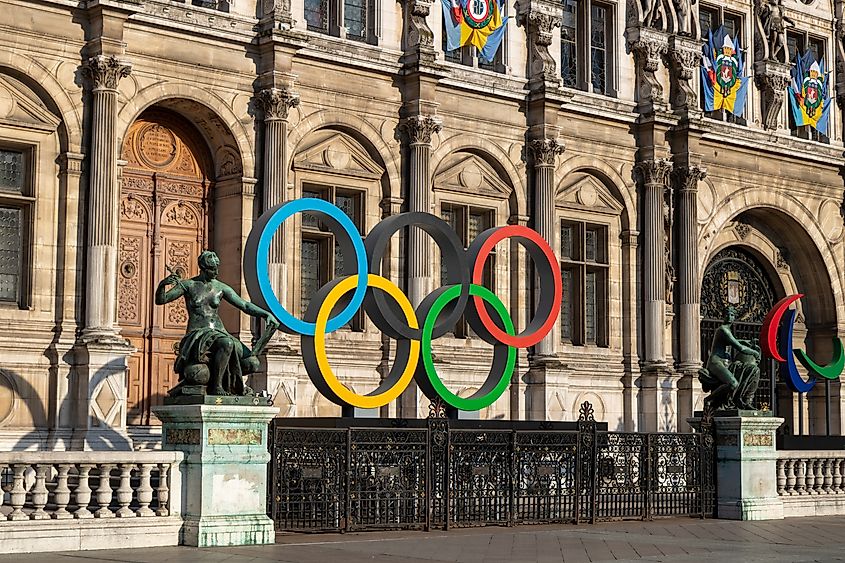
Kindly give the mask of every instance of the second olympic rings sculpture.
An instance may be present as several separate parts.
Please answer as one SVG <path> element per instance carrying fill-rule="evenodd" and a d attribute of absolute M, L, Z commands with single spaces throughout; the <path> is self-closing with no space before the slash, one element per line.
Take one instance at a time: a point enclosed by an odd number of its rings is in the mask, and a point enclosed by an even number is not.
<path fill-rule="evenodd" d="M 265 212 L 253 226 L 244 251 L 244 270 L 248 290 L 252 300 L 275 315 L 284 331 L 301 336 L 303 360 L 309 377 L 320 392 L 337 405 L 369 409 L 378 408 L 398 398 L 413 378 L 428 399 L 441 398 L 447 405 L 462 410 L 481 410 L 496 401 L 507 389 L 515 366 L 516 349 L 535 345 L 551 332 L 560 311 L 562 287 L 559 263 L 549 244 L 533 229 L 515 225 L 492 228 L 482 232 L 465 250 L 457 234 L 443 219 L 427 213 L 407 212 L 388 217 L 375 226 L 363 240 L 352 220 L 331 203 L 315 198 L 303 198 L 283 203 Z M 271 283 L 268 268 L 268 259 L 271 240 L 287 218 L 303 212 L 313 215 L 334 233 L 341 252 L 345 257 L 342 275 L 326 284 L 313 296 L 303 318 L 298 319 L 283 307 Z M 355 393 L 339 381 L 328 362 L 324 336 L 346 325 L 361 307 L 379 330 L 397 342 L 394 364 L 388 375 L 375 390 L 365 395 Z M 398 286 L 381 275 L 383 257 L 392 236 L 403 228 L 418 227 L 429 235 L 440 249 L 446 271 L 446 284 L 428 295 L 416 309 Z M 535 315 L 518 335 L 507 308 L 493 292 L 482 285 L 485 263 L 496 244 L 511 238 L 524 247 L 534 262 L 540 286 Z M 460 397 L 448 389 L 437 372 L 432 358 L 432 342 L 450 332 L 463 315 L 477 336 L 494 346 L 493 362 L 486 381 L 477 392 L 469 397 Z"/>

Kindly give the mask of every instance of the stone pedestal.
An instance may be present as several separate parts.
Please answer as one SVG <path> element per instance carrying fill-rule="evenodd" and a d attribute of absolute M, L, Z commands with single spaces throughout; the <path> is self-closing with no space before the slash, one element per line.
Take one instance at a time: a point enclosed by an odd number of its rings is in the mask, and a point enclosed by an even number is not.
<path fill-rule="evenodd" d="M 760 520 L 783 519 L 784 515 L 783 504 L 777 493 L 777 455 L 775 443 L 775 431 L 783 423 L 784 419 L 771 416 L 770 412 L 752 411 L 733 411 L 724 416 L 719 413 L 713 418 L 716 430 L 717 486 L 717 514 L 719 518 L 739 520 Z"/>
<path fill-rule="evenodd" d="M 162 449 L 184 452 L 182 500 L 183 504 L 184 527 L 180 543 L 187 546 L 206 547 L 267 544 L 274 543 L 274 527 L 267 515 L 267 464 L 270 459 L 267 446 L 269 421 L 278 413 L 277 407 L 211 404 L 188 404 L 156 407 L 153 411 L 163 423 L 162 434 Z M 212 403 L 223 398 L 205 397 L 204 401 Z"/>

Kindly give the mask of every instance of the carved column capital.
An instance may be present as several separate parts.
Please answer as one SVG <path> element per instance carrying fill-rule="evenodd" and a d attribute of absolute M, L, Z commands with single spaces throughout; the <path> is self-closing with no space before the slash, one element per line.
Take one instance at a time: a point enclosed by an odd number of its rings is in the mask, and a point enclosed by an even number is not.
<path fill-rule="evenodd" d="M 701 63 L 702 49 L 701 41 L 675 35 L 670 38 L 666 56 L 665 54 L 666 63 L 669 68 L 672 88 L 671 97 L 671 105 L 673 109 L 689 112 L 699 112 L 698 103 L 698 94 L 693 78 L 699 71 Z"/>
<path fill-rule="evenodd" d="M 116 91 L 120 80 L 131 75 L 132 66 L 127 62 L 119 60 L 116 56 L 111 56 L 99 55 L 90 58 L 83 64 L 82 69 L 83 74 L 91 81 L 93 91 Z"/>
<path fill-rule="evenodd" d="M 300 102 L 300 98 L 299 94 L 287 89 L 270 88 L 261 91 L 257 94 L 255 99 L 256 105 L 263 111 L 265 121 L 282 120 L 287 120 L 290 109 L 297 107 Z"/>
<path fill-rule="evenodd" d="M 666 186 L 669 175 L 672 170 L 673 166 L 672 162 L 668 159 L 662 158 L 644 160 L 636 163 L 633 169 L 645 185 L 659 185 Z"/>
<path fill-rule="evenodd" d="M 528 142 L 528 149 L 535 166 L 555 166 L 557 156 L 565 151 L 565 143 L 556 139 L 535 139 Z"/>
<path fill-rule="evenodd" d="M 555 86 L 560 85 L 560 77 L 558 76 L 555 59 L 548 50 L 553 41 L 555 29 L 561 27 L 562 21 L 562 6 L 557 3 L 534 0 L 518 0 L 517 5 L 517 24 L 525 28 L 528 40 L 529 54 L 529 80 L 540 81 Z"/>
<path fill-rule="evenodd" d="M 406 119 L 400 126 L 402 130 L 407 133 L 410 145 L 431 145 L 432 136 L 442 130 L 442 121 L 438 118 L 433 116 L 419 115 L 415 115 Z"/>
<path fill-rule="evenodd" d="M 676 179 L 679 191 L 693 191 L 697 190 L 698 182 L 706 178 L 707 174 L 707 169 L 704 167 L 694 165 L 692 166 L 683 166 L 675 168 L 674 167 L 673 174 Z"/>

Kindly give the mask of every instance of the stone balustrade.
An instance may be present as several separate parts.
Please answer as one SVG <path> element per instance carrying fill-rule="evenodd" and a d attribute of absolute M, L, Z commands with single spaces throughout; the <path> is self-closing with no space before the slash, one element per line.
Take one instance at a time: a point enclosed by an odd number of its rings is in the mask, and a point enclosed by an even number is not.
<path fill-rule="evenodd" d="M 845 451 L 817 451 L 787 450 L 777 452 L 777 491 L 784 504 L 784 512 L 786 516 L 813 516 L 845 514 Z"/>
<path fill-rule="evenodd" d="M 135 452 L 116 451 L 108 452 L 0 452 L 0 538 L 0 553 L 103 548 L 116 541 L 122 546 L 135 542 L 139 545 L 178 545 L 181 516 L 182 483 L 180 465 L 183 459 L 182 452 Z M 38 540 L 49 541 L 49 550 Z"/>

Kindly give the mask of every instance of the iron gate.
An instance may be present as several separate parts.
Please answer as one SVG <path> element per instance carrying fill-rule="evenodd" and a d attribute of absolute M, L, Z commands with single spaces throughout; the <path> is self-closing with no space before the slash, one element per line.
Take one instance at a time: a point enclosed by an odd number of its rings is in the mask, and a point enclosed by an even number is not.
<path fill-rule="evenodd" d="M 278 531 L 338 531 L 409 528 L 426 529 L 468 526 L 601 521 L 628 518 L 646 519 L 684 515 L 704 517 L 713 516 L 715 491 L 711 426 L 705 423 L 700 434 L 607 432 L 606 424 L 593 421 L 591 405 L 584 403 L 578 423 L 542 423 L 491 421 L 459 421 L 436 417 L 425 420 L 278 419 L 273 424 L 271 447 L 270 513 Z"/>

